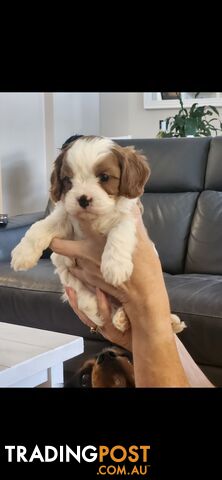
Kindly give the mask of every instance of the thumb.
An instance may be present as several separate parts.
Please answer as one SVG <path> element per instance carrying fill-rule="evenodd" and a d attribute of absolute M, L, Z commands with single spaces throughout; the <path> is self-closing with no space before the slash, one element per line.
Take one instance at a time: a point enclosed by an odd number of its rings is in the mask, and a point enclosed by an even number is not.
<path fill-rule="evenodd" d="M 89 259 L 91 258 L 89 245 L 87 240 L 74 241 L 72 240 L 65 240 L 57 238 L 54 238 L 50 244 L 50 246 L 49 246 L 53 251 L 54 252 L 64 256 L 71 257 Z"/>

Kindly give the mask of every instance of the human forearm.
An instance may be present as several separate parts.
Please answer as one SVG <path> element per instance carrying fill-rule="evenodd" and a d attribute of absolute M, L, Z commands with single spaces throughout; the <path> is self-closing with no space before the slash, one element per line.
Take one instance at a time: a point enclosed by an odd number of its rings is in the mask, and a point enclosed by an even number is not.
<path fill-rule="evenodd" d="M 140 291 L 134 290 L 129 300 L 125 305 L 125 309 L 130 321 L 132 330 L 132 348 L 134 361 L 135 381 L 137 387 L 149 387 L 190 386 L 179 357 L 172 328 L 170 305 L 159 261 L 154 257 L 155 267 L 153 270 L 154 274 L 148 272 L 149 278 L 145 284 L 141 285 Z"/>
<path fill-rule="evenodd" d="M 134 362 L 134 370 L 136 387 L 188 387 L 189 383 L 179 357 L 173 333 L 167 329 L 165 332 L 161 329 L 157 335 L 157 331 L 149 331 L 149 325 L 147 326 L 147 330 L 140 331 L 140 326 L 133 326 L 132 333 L 132 347 Z"/>
<path fill-rule="evenodd" d="M 98 288 L 122 304 L 130 322 L 130 328 L 124 332 L 120 332 L 112 326 L 112 331 L 101 328 L 101 333 L 113 342 L 131 350 L 131 333 L 132 335 L 132 347 L 135 369 L 136 386 L 140 387 L 181 386 L 190 386 L 187 379 L 178 354 L 172 330 L 169 301 L 163 277 L 161 265 L 152 243 L 148 238 L 141 233 L 138 237 L 138 243 L 134 255 L 134 267 L 132 275 L 129 280 L 117 288 L 105 282 L 100 270 L 100 261 L 104 246 L 99 243 L 102 238 L 74 242 L 57 240 L 54 244 L 55 251 L 78 259 L 78 266 L 70 270 L 82 282 Z"/>

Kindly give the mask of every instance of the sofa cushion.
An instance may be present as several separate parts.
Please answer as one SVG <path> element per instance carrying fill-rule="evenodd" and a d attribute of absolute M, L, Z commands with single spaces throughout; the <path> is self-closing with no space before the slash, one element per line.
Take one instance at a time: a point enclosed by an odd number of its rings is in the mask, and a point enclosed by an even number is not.
<path fill-rule="evenodd" d="M 14 217 L 10 217 L 7 225 L 1 228 L 0 249 L 0 262 L 6 261 L 6 260 L 10 261 L 11 257 L 11 252 L 13 248 L 17 245 L 30 227 L 31 224 L 43 218 L 45 212 L 38 212 L 34 213 L 21 215 L 18 215 Z"/>
<path fill-rule="evenodd" d="M 209 153 L 207 165 L 205 184 L 205 189 L 222 191 L 222 136 L 216 137 L 211 140 L 210 148 Z"/>
<path fill-rule="evenodd" d="M 222 346 L 222 277 L 214 275 L 195 274 L 171 275 L 165 274 L 165 280 L 170 300 L 171 310 L 178 315 L 185 321 L 187 328 L 179 335 L 186 348 L 197 363 L 202 364 L 222 367 L 221 344 Z"/>
<path fill-rule="evenodd" d="M 209 191 L 205 191 L 200 194 L 193 220 L 188 244 L 188 248 L 185 269 L 186 273 L 197 273 L 222 274 L 222 192 Z"/>
<path fill-rule="evenodd" d="M 184 269 L 184 264 L 188 238 L 195 207 L 197 201 L 198 193 L 190 192 L 188 193 L 171 193 L 167 194 L 157 193 L 145 193 L 142 198 L 142 202 L 144 206 L 144 212 L 143 217 L 144 223 L 148 230 L 150 237 L 155 244 L 159 254 L 162 265 L 164 271 L 171 273 L 182 273 Z"/>
<path fill-rule="evenodd" d="M 80 336 L 87 338 L 92 339 L 92 335 L 89 328 L 82 323 L 72 310 L 68 303 L 64 303 L 61 298 L 62 288 L 58 276 L 54 274 L 54 268 L 50 260 L 45 259 L 39 261 L 38 265 L 34 268 L 26 272 L 14 272 L 10 267 L 8 262 L 2 262 L 0 268 L 0 317 L 2 322 L 12 323 L 27 326 Z M 101 335 L 93 334 L 94 340 L 102 340 Z"/>
<path fill-rule="evenodd" d="M 210 380 L 215 387 L 221 387 L 222 385 L 222 369 L 219 367 L 210 366 L 206 365 L 202 365 L 200 364 L 199 366 L 208 379 Z"/>
<path fill-rule="evenodd" d="M 211 138 L 180 138 L 156 139 L 141 139 L 119 140 L 118 143 L 123 146 L 128 145 L 133 145 L 144 152 L 148 159 L 151 169 L 151 174 L 146 187 L 146 191 L 153 192 L 175 192 L 200 191 L 203 189 L 206 169 L 207 159 Z"/>

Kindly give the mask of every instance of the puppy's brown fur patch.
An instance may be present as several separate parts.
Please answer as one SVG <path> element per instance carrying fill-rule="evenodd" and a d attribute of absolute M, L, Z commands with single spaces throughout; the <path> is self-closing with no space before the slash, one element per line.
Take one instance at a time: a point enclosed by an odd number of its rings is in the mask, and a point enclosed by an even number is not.
<path fill-rule="evenodd" d="M 135 198 L 141 196 L 143 192 L 145 183 L 146 183 L 150 175 L 150 169 L 146 160 L 146 157 L 132 147 L 121 147 L 116 144 L 112 150 L 112 153 L 108 155 L 100 162 L 96 165 L 95 174 L 97 177 L 103 173 L 109 175 L 109 180 L 106 182 L 101 182 L 101 186 L 108 194 L 118 196 L 118 195 L 125 196 L 128 198 Z"/>
<path fill-rule="evenodd" d="M 70 388 L 74 387 L 81 388 L 85 387 L 92 388 L 130 388 L 135 387 L 134 376 L 134 372 L 132 360 L 132 355 L 119 347 L 109 347 L 104 349 L 96 356 L 85 361 L 83 365 L 68 384 L 66 384 L 66 388 Z M 108 354 L 106 359 L 102 362 L 99 359 L 101 355 Z"/>
<path fill-rule="evenodd" d="M 66 193 L 72 186 L 71 180 L 70 180 L 73 176 L 73 171 L 69 166 L 66 161 L 66 151 L 62 151 L 55 161 L 54 163 L 54 167 L 53 171 L 51 175 L 51 187 L 50 191 L 52 200 L 55 202 L 59 201 L 62 195 Z"/>
<path fill-rule="evenodd" d="M 135 198 L 143 195 L 144 187 L 150 175 L 150 169 L 146 160 L 146 157 L 143 155 L 133 147 L 121 147 L 115 144 L 113 151 L 117 157 L 120 166 L 121 172 L 121 179 L 120 183 L 119 194 L 128 198 Z"/>
<path fill-rule="evenodd" d="M 121 172 L 120 166 L 117 157 L 113 154 L 112 153 L 108 155 L 101 161 L 96 165 L 94 171 L 97 178 L 98 176 L 98 179 L 101 174 L 107 174 L 109 177 L 108 181 L 104 182 L 100 181 L 101 186 L 109 195 L 118 196 L 119 194 L 119 188 L 120 184 Z"/>
<path fill-rule="evenodd" d="M 132 364 L 130 360 L 119 351 L 112 350 L 116 353 L 116 357 L 110 361 L 108 360 L 102 364 L 99 364 L 97 360 L 93 367 L 91 376 L 92 386 L 94 388 L 129 388 L 135 386 L 134 379 L 134 373 Z"/>

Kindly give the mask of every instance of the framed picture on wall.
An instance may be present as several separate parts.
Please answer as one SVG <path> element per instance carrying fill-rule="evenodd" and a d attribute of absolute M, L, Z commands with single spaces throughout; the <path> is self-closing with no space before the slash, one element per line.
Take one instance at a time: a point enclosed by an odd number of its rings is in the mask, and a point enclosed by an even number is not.
<path fill-rule="evenodd" d="M 178 92 L 161 92 L 161 96 L 162 100 L 177 100 L 178 98 Z"/>
<path fill-rule="evenodd" d="M 144 92 L 144 109 L 169 109 L 173 108 L 176 109 L 180 108 L 180 103 L 178 97 L 178 92 Z M 222 92 L 180 92 L 183 100 L 184 106 L 189 108 L 193 103 L 197 103 L 200 106 L 209 105 L 218 106 L 222 106 Z"/>

